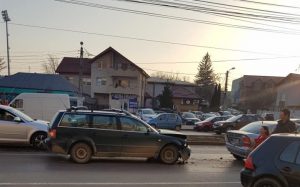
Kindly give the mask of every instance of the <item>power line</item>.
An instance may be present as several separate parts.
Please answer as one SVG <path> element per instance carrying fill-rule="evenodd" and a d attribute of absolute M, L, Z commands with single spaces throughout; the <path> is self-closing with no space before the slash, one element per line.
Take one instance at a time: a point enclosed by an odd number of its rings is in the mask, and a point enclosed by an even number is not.
<path fill-rule="evenodd" d="M 218 50 L 235 52 L 248 53 L 266 55 L 275 55 L 277 56 L 281 54 L 271 53 L 260 52 L 258 51 L 244 50 L 228 48 L 217 47 L 211 46 L 192 44 L 184 43 L 168 41 L 159 40 L 143 38 L 127 36 L 117 35 L 106 34 L 102 33 L 98 33 L 85 31 L 75 30 L 60 28 L 41 26 L 34 25 L 15 23 L 9 23 L 12 25 L 20 26 L 25 27 L 42 29 L 49 30 L 60 31 L 76 33 L 94 35 L 108 37 L 126 39 L 155 43 L 159 43 L 171 45 L 185 46 L 190 47 L 202 48 Z"/>
<path fill-rule="evenodd" d="M 286 5 L 281 4 L 269 3 L 262 2 L 250 0 L 234 0 L 237 1 L 251 3 L 255 4 L 266 5 L 272 6 L 283 7 L 287 8 L 300 9 L 300 7 L 296 6 Z"/>
<path fill-rule="evenodd" d="M 155 1 L 131 0 L 116 0 L 118 1 L 122 1 L 134 3 L 152 5 L 165 7 L 169 8 L 173 8 L 187 10 L 196 12 L 201 13 L 211 14 L 218 15 L 223 15 L 235 17 L 252 19 L 266 21 L 276 22 L 280 23 L 299 24 L 299 20 L 293 17 L 285 17 L 273 16 L 258 14 L 247 13 L 231 11 L 215 9 L 211 8 L 195 6 L 177 3 L 172 3 L 168 1 L 162 1 L 158 0 L 154 2 Z M 63 1 L 71 3 L 81 3 L 84 1 L 79 1 L 75 0 L 71 1 L 72 0 L 66 1 L 68 0 L 55 0 L 58 1 Z"/>

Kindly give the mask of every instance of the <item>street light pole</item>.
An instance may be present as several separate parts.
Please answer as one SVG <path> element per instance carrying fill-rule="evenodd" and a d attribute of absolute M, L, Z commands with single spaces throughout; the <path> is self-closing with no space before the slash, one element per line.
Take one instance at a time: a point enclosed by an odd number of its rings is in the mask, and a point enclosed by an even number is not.
<path fill-rule="evenodd" d="M 83 64 L 82 66 L 83 61 L 82 63 L 83 59 L 83 49 L 82 45 L 83 47 L 83 43 L 81 40 L 80 45 L 81 45 L 80 52 L 79 67 L 79 71 L 78 86 L 78 90 L 81 97 L 82 95 L 83 90 L 82 87 L 82 72 Z"/>
<path fill-rule="evenodd" d="M 232 68 L 226 71 L 225 87 L 224 92 L 223 105 L 225 104 L 226 96 L 227 96 L 228 86 L 228 81 L 229 73 L 230 71 L 235 69 L 235 67 L 232 67 Z"/>
<path fill-rule="evenodd" d="M 3 20 L 5 21 L 6 25 L 6 31 L 7 47 L 7 56 L 8 72 L 8 77 L 10 74 L 10 61 L 9 46 L 9 41 L 8 26 L 8 21 L 11 21 L 9 17 L 8 16 L 7 10 L 4 10 L 0 13 L 2 13 Z"/>

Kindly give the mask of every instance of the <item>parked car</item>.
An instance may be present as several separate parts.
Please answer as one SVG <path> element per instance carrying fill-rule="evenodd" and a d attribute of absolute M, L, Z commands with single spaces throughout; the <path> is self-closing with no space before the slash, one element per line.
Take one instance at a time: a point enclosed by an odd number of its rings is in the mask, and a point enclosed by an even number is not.
<path fill-rule="evenodd" d="M 195 125 L 195 123 L 200 121 L 201 120 L 197 118 L 196 115 L 190 112 L 183 112 L 181 115 L 182 123 L 186 125 Z"/>
<path fill-rule="evenodd" d="M 266 113 L 262 115 L 262 118 L 267 121 L 274 121 L 275 119 L 274 114 L 270 113 Z"/>
<path fill-rule="evenodd" d="M 175 130 L 179 131 L 181 129 L 182 121 L 179 115 L 174 113 L 160 113 L 162 114 L 158 114 L 155 118 L 150 119 L 147 123 L 151 125 L 153 127 L 157 129 L 168 129 Z"/>
<path fill-rule="evenodd" d="M 228 131 L 226 134 L 225 138 L 226 146 L 229 152 L 238 160 L 240 160 L 245 159 L 252 150 L 252 148 L 255 144 L 255 139 L 259 136 L 259 132 L 261 127 L 264 126 L 268 127 L 270 133 L 271 133 L 275 130 L 276 126 L 279 123 L 276 121 L 256 121 L 258 122 L 253 122 L 245 126 L 239 130 Z M 299 132 L 300 128 L 299 119 L 291 119 L 291 121 L 295 122 L 298 130 Z"/>
<path fill-rule="evenodd" d="M 279 134 L 277 135 L 273 135 L 269 138 L 252 152 L 250 154 L 245 161 L 244 168 L 241 172 L 241 182 L 244 187 L 300 187 L 300 135 L 290 134 Z"/>
<path fill-rule="evenodd" d="M 207 118 L 214 117 L 218 116 L 212 113 L 205 113 L 201 115 L 200 120 L 203 121 L 207 119 Z"/>
<path fill-rule="evenodd" d="M 214 131 L 218 134 L 224 133 L 230 130 L 237 130 L 252 122 L 256 121 L 260 121 L 261 119 L 258 115 L 252 114 L 240 114 L 242 115 L 235 116 L 224 121 L 215 122 L 213 126 Z"/>
<path fill-rule="evenodd" d="M 214 116 L 209 118 L 208 118 L 203 121 L 197 122 L 195 125 L 194 130 L 197 131 L 212 131 L 213 129 L 213 124 L 214 122 L 227 120 L 230 116 Z"/>
<path fill-rule="evenodd" d="M 154 159 L 158 159 L 167 164 L 174 164 L 180 158 L 186 161 L 190 156 L 190 149 L 186 141 L 186 136 L 176 131 L 162 130 L 159 132 L 142 120 L 119 112 L 89 111 L 74 110 L 74 111 L 59 111 L 50 125 L 49 134 L 49 138 L 45 141 L 50 151 L 66 155 L 70 155 L 72 160 L 77 163 L 88 163 L 93 156 L 102 157 L 142 157 Z"/>
<path fill-rule="evenodd" d="M 145 108 L 143 109 L 138 109 L 138 112 L 137 113 L 140 118 L 145 121 L 147 121 L 155 117 L 157 116 L 155 115 L 157 115 L 153 109 L 149 108 Z"/>
<path fill-rule="evenodd" d="M 46 139 L 48 130 L 48 126 L 47 122 L 38 120 L 34 120 L 25 114 L 20 111 L 8 106 L 0 105 L 0 144 L 27 145 L 31 145 L 35 148 L 44 148 L 44 140 Z"/>
<path fill-rule="evenodd" d="M 202 111 L 193 111 L 192 113 L 196 115 L 196 117 L 200 119 L 203 113 Z"/>
<path fill-rule="evenodd" d="M 229 111 L 219 111 L 219 114 L 222 116 L 228 116 L 233 114 Z"/>

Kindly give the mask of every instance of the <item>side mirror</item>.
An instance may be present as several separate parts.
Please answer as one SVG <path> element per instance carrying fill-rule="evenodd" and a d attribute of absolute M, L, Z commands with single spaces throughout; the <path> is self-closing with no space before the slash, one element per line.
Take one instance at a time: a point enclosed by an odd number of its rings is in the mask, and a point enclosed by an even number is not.
<path fill-rule="evenodd" d="M 14 120 L 14 122 L 18 122 L 18 123 L 22 122 L 21 118 L 19 117 L 15 117 Z"/>

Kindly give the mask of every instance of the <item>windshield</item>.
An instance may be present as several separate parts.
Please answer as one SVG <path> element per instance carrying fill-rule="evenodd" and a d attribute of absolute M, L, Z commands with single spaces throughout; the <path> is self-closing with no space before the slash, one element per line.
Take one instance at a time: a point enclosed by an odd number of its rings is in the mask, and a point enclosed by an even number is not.
<path fill-rule="evenodd" d="M 143 114 L 155 115 L 156 113 L 151 109 L 143 109 Z"/>
<path fill-rule="evenodd" d="M 18 117 L 20 117 L 20 118 L 25 120 L 26 121 L 30 121 L 28 122 L 34 121 L 32 118 L 20 111 L 16 109 L 12 108 L 10 108 L 10 111 Z"/>
<path fill-rule="evenodd" d="M 233 122 L 240 118 L 241 117 L 243 116 L 241 115 L 237 115 L 239 116 L 234 116 L 226 120 L 226 122 Z"/>
<path fill-rule="evenodd" d="M 183 115 L 182 116 L 186 118 L 196 118 L 196 116 L 192 113 L 183 113 Z"/>

